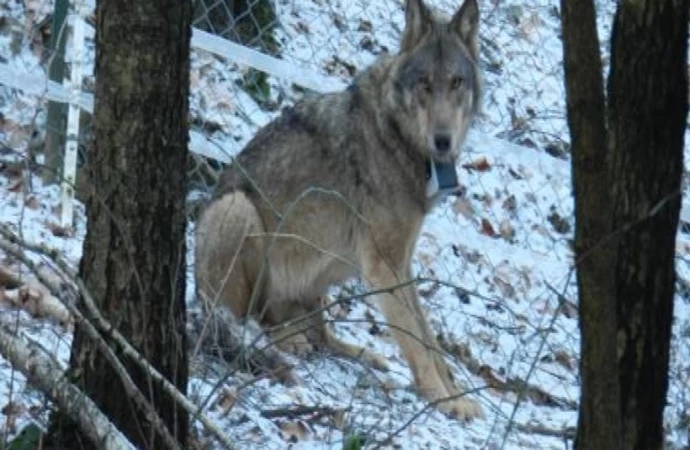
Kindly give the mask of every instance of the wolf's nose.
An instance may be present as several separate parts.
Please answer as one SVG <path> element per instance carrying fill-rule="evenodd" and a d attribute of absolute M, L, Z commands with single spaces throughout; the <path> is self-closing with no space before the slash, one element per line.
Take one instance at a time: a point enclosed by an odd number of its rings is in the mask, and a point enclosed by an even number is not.
<path fill-rule="evenodd" d="M 434 143 L 437 151 L 443 153 L 447 152 L 450 148 L 451 140 L 450 136 L 446 134 L 437 134 L 434 138 Z"/>

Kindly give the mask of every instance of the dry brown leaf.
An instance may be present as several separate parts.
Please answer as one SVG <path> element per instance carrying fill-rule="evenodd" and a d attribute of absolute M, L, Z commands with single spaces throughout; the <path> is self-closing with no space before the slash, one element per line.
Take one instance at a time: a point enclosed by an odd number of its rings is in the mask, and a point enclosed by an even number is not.
<path fill-rule="evenodd" d="M 34 288 L 24 285 L 18 289 L 18 298 L 20 302 L 20 306 L 28 312 L 33 317 L 42 317 L 42 310 L 41 305 L 43 301 L 43 297 L 42 292 Z"/>
<path fill-rule="evenodd" d="M 3 144 L 12 149 L 18 148 L 29 141 L 31 136 L 31 126 L 27 125 L 23 125 L 5 116 L 0 122 L 0 130 L 5 134 Z M 25 105 L 20 103 L 19 108 Z"/>
<path fill-rule="evenodd" d="M 468 220 L 475 216 L 475 211 L 471 203 L 468 198 L 462 197 L 457 197 L 453 203 L 453 210 L 456 214 L 460 214 Z"/>
<path fill-rule="evenodd" d="M 550 215 L 547 218 L 553 227 L 555 231 L 561 234 L 568 234 L 571 230 L 571 226 L 568 220 L 560 215 L 556 211 L 552 211 Z"/>
<path fill-rule="evenodd" d="M 70 226 L 63 226 L 56 224 L 52 222 L 46 222 L 46 226 L 51 232 L 54 236 L 59 237 L 68 237 L 72 235 L 73 231 Z"/>
<path fill-rule="evenodd" d="M 512 240 L 515 236 L 515 230 L 512 226 L 510 222 L 507 220 L 503 220 L 499 225 L 499 231 L 502 238 L 508 241 Z"/>
<path fill-rule="evenodd" d="M 500 390 L 504 386 L 505 382 L 496 376 L 494 372 L 490 366 L 486 365 L 482 365 L 479 369 L 479 375 L 483 378 L 487 385 L 494 389 Z"/>
<path fill-rule="evenodd" d="M 485 218 L 482 218 L 481 225 L 481 233 L 488 236 L 493 237 L 497 237 L 497 234 L 493 226 L 489 220 Z"/>
<path fill-rule="evenodd" d="M 570 355 L 569 353 L 564 350 L 557 350 L 554 355 L 554 359 L 557 363 L 566 368 L 570 370 L 576 369 L 577 365 L 575 358 Z"/>
<path fill-rule="evenodd" d="M 470 171 L 475 170 L 481 172 L 485 172 L 490 170 L 491 166 L 485 156 L 483 156 L 472 162 L 462 165 L 462 167 Z"/>
<path fill-rule="evenodd" d="M 222 415 L 228 414 L 236 402 L 237 400 L 237 394 L 236 390 L 225 388 L 219 395 L 216 404 Z"/>
<path fill-rule="evenodd" d="M 6 189 L 11 192 L 18 193 L 22 191 L 24 184 L 23 177 L 20 176 L 11 180 L 10 183 L 9 187 Z"/>
<path fill-rule="evenodd" d="M 517 200 L 515 196 L 511 194 L 503 203 L 502 206 L 505 210 L 511 213 L 514 213 L 517 209 Z"/>
<path fill-rule="evenodd" d="M 298 32 L 309 35 L 311 32 L 309 27 L 305 22 L 301 21 L 300 21 L 296 23 L 295 28 L 296 28 Z"/>
<path fill-rule="evenodd" d="M 41 206 L 40 202 L 37 197 L 33 196 L 26 197 L 28 198 L 25 200 L 25 204 L 29 209 L 38 210 Z"/>
<path fill-rule="evenodd" d="M 516 294 L 516 290 L 509 281 L 505 280 L 499 276 L 495 275 L 493 278 L 494 283 L 499 289 L 503 298 L 514 298 Z"/>

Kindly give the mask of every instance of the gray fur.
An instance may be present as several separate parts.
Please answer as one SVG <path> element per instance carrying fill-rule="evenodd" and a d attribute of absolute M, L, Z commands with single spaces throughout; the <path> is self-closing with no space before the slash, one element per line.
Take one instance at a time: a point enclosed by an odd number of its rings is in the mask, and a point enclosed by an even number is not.
<path fill-rule="evenodd" d="M 405 30 L 399 54 L 383 56 L 359 76 L 347 90 L 305 100 L 288 109 L 260 131 L 222 175 L 211 202 L 202 215 L 197 226 L 196 269 L 197 287 L 210 312 L 219 301 L 239 317 L 253 315 L 269 326 L 279 327 L 274 335 L 282 347 L 299 353 L 319 342 L 346 356 L 359 357 L 383 370 L 387 365 L 382 356 L 339 340 L 329 330 L 319 313 L 299 328 L 283 324 L 322 307 L 329 286 L 360 274 L 374 289 L 389 288 L 411 280 L 411 258 L 424 217 L 436 201 L 426 194 L 426 168 L 431 160 L 456 161 L 470 123 L 479 110 L 481 99 L 481 78 L 477 64 L 477 34 L 478 12 L 476 0 L 467 0 L 450 21 L 429 12 L 420 0 L 408 0 Z M 413 286 L 406 285 L 379 296 L 378 301 L 412 369 L 419 391 L 431 402 L 458 393 Z M 466 420 L 481 414 L 480 406 L 465 396 L 440 403 L 438 408 Z M 259 277 L 267 249 L 265 277 Z M 258 289 L 257 302 L 250 305 L 253 289 Z"/>

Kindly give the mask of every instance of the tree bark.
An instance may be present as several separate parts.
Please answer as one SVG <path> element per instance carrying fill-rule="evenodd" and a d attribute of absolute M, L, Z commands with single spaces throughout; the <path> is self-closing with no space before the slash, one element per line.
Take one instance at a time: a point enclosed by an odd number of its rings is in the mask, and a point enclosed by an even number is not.
<path fill-rule="evenodd" d="M 575 201 L 575 256 L 579 297 L 579 324 L 581 332 L 581 351 L 580 368 L 582 387 L 576 447 L 583 449 L 619 449 L 621 444 L 619 408 L 618 369 L 616 362 L 616 318 L 614 280 L 611 269 L 615 256 L 610 238 L 611 224 L 606 141 L 605 112 L 602 66 L 596 27 L 596 13 L 593 0 L 561 0 L 565 74 L 568 116 L 571 137 L 573 186 Z"/>
<path fill-rule="evenodd" d="M 675 284 L 675 242 L 681 202 L 681 179 L 683 167 L 684 134 L 688 108 L 687 50 L 688 28 L 688 0 L 624 0 L 619 3 L 612 34 L 612 67 L 609 80 L 609 134 L 611 153 L 610 175 L 613 206 L 613 228 L 621 232 L 617 250 L 616 274 L 620 395 L 620 407 L 623 420 L 623 448 L 634 450 L 660 449 L 663 445 L 663 414 L 668 384 L 669 353 Z"/>
<path fill-rule="evenodd" d="M 186 389 L 188 371 L 185 338 L 185 208 L 186 182 L 185 165 L 187 153 L 191 2 L 156 0 L 134 3 L 122 0 L 102 0 L 97 3 L 95 146 L 88 160 L 92 191 L 87 202 L 88 223 L 80 274 L 104 315 L 157 369 L 184 393 Z M 138 448 L 164 448 L 164 443 L 145 414 L 123 395 L 123 385 L 92 342 L 77 326 L 73 344 L 69 374 Z M 171 433 L 184 448 L 187 443 L 188 415 L 131 360 L 122 356 L 132 378 L 159 413 Z M 58 414 L 53 418 L 49 439 L 52 444 L 64 448 L 93 448 L 83 433 L 65 416 Z"/>

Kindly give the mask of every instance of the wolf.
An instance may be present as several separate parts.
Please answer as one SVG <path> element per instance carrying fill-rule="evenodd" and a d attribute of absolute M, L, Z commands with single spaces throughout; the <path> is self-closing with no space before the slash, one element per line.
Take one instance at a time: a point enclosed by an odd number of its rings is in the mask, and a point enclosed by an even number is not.
<path fill-rule="evenodd" d="M 279 347 L 299 354 L 321 345 L 338 354 L 361 359 L 379 369 L 387 370 L 386 359 L 370 350 L 344 342 L 334 335 L 323 316 L 329 287 L 359 275 L 377 293 L 377 301 L 410 367 L 419 393 L 444 412 L 466 421 L 484 414 L 479 404 L 463 394 L 463 387 L 455 384 L 412 282 L 411 258 L 425 216 L 444 194 L 429 180 L 438 165 L 455 164 L 469 127 L 480 108 L 482 88 L 478 57 L 478 0 L 466 0 L 450 18 L 432 11 L 420 0 L 406 0 L 405 25 L 398 52 L 381 56 L 343 91 L 307 97 L 288 108 L 258 132 L 221 175 L 213 195 L 196 224 L 195 275 L 197 291 L 209 314 L 217 307 L 226 307 L 237 317 L 253 316 L 270 328 Z"/>

